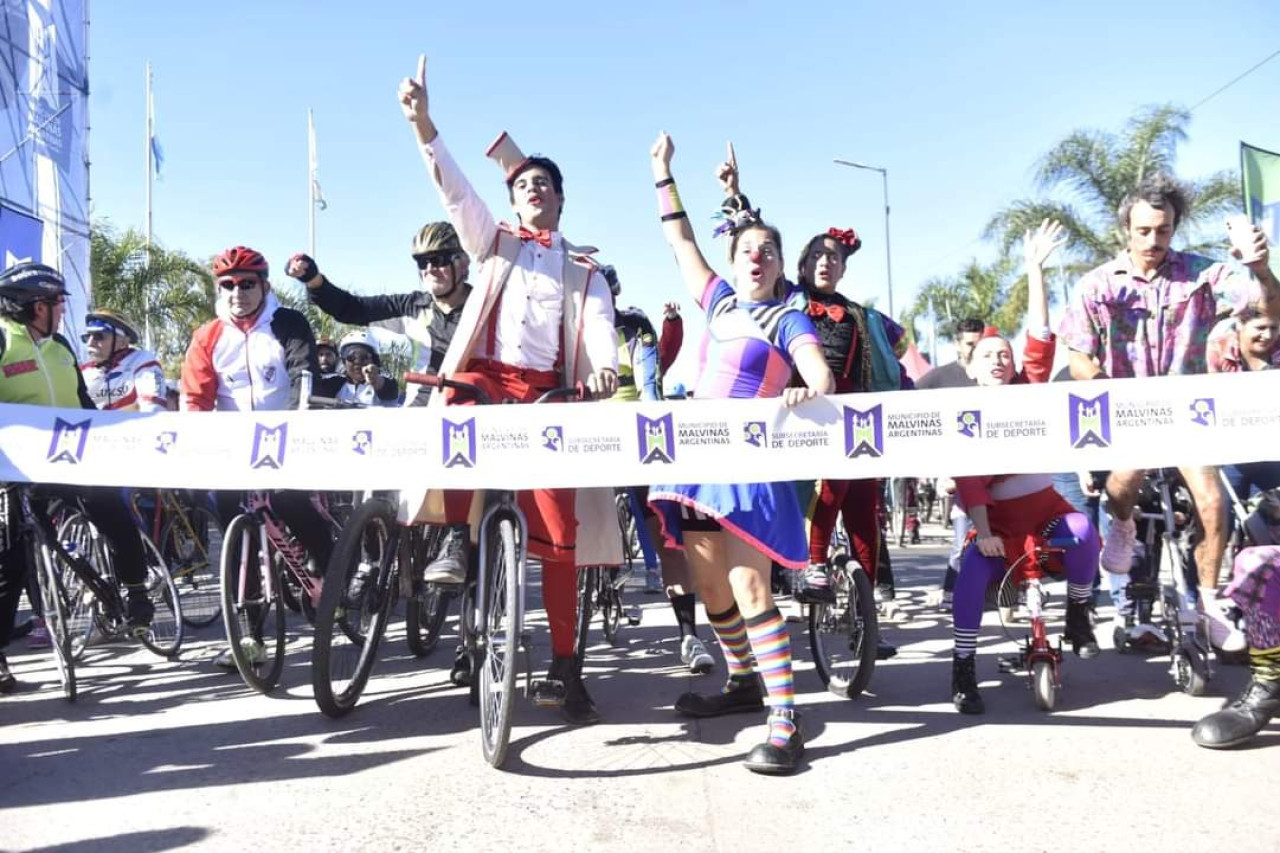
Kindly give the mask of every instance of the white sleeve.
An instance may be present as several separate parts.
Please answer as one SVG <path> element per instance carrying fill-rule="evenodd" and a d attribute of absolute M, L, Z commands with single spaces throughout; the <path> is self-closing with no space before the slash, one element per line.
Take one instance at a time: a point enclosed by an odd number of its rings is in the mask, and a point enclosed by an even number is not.
<path fill-rule="evenodd" d="M 586 292 L 583 323 L 584 346 L 590 362 L 597 371 L 607 367 L 617 370 L 617 339 L 614 325 L 615 315 L 612 297 L 606 281 L 600 273 L 592 271 Z"/>
<path fill-rule="evenodd" d="M 167 384 L 162 369 L 152 356 L 134 372 L 134 388 L 139 412 L 154 412 L 167 411 Z"/>
<path fill-rule="evenodd" d="M 447 215 L 457 232 L 464 250 L 478 261 L 485 259 L 491 250 L 497 229 L 496 223 L 484 203 L 476 193 L 450 154 L 441 137 L 437 135 L 434 140 L 421 146 L 422 155 Z"/>

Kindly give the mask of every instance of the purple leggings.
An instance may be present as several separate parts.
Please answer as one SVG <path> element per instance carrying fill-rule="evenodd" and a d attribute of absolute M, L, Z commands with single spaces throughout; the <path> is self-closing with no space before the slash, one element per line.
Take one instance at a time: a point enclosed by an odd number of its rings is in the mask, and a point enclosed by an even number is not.
<path fill-rule="evenodd" d="M 953 624 L 955 629 L 975 631 L 980 627 L 988 587 L 999 583 L 1006 571 L 1004 558 L 983 556 L 974 543 L 964 549 L 953 596 Z M 1062 556 L 1066 579 L 1071 585 L 1091 586 L 1098 569 L 1099 544 L 1097 534 L 1083 513 L 1069 513 L 1058 520 L 1051 529 L 1047 538 L 1076 537 L 1080 544 L 1067 548 Z"/>

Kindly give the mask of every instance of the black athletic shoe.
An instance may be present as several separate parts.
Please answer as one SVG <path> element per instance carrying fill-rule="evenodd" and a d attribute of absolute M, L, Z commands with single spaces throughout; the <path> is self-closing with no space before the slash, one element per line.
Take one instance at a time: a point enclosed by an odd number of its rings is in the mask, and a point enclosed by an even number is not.
<path fill-rule="evenodd" d="M 136 591 L 130 590 L 128 595 L 126 608 L 129 633 L 135 637 L 141 637 L 146 635 L 150 629 L 155 610 L 154 604 L 150 600 L 144 588 Z"/>
<path fill-rule="evenodd" d="M 764 690 L 758 677 L 753 673 L 746 676 L 730 678 L 725 690 L 716 694 L 684 693 L 674 703 L 675 710 L 682 715 L 697 718 L 710 718 L 729 714 L 760 711 L 764 706 Z"/>

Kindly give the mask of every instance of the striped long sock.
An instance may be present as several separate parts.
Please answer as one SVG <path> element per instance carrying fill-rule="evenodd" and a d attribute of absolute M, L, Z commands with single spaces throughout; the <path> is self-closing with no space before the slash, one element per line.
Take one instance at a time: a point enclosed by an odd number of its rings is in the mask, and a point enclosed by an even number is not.
<path fill-rule="evenodd" d="M 1089 602 L 1092 598 L 1092 584 L 1080 584 L 1069 582 L 1067 592 L 1068 600 L 1078 602 Z"/>
<path fill-rule="evenodd" d="M 747 631 L 738 607 L 734 604 L 730 609 L 722 613 L 714 614 L 708 612 L 708 621 L 717 637 L 724 654 L 730 679 L 749 676 L 753 670 L 750 645 L 747 638 Z M 730 688 L 727 682 L 725 689 Z"/>
<path fill-rule="evenodd" d="M 794 711 L 794 686 L 790 639 L 786 623 L 778 609 L 775 607 L 745 621 L 746 631 L 766 688 L 768 705 L 774 710 Z M 792 719 L 771 716 L 769 742 L 778 747 L 785 747 L 796 728 Z"/>

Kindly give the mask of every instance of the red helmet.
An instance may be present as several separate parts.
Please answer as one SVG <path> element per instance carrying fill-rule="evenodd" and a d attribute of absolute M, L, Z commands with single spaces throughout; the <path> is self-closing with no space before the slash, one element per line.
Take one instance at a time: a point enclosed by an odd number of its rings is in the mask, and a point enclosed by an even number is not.
<path fill-rule="evenodd" d="M 268 273 L 268 263 L 261 253 L 253 249 L 243 246 L 236 246 L 225 250 L 213 259 L 212 270 L 215 276 L 222 276 L 232 272 L 247 272 L 256 273 L 265 278 Z"/>

